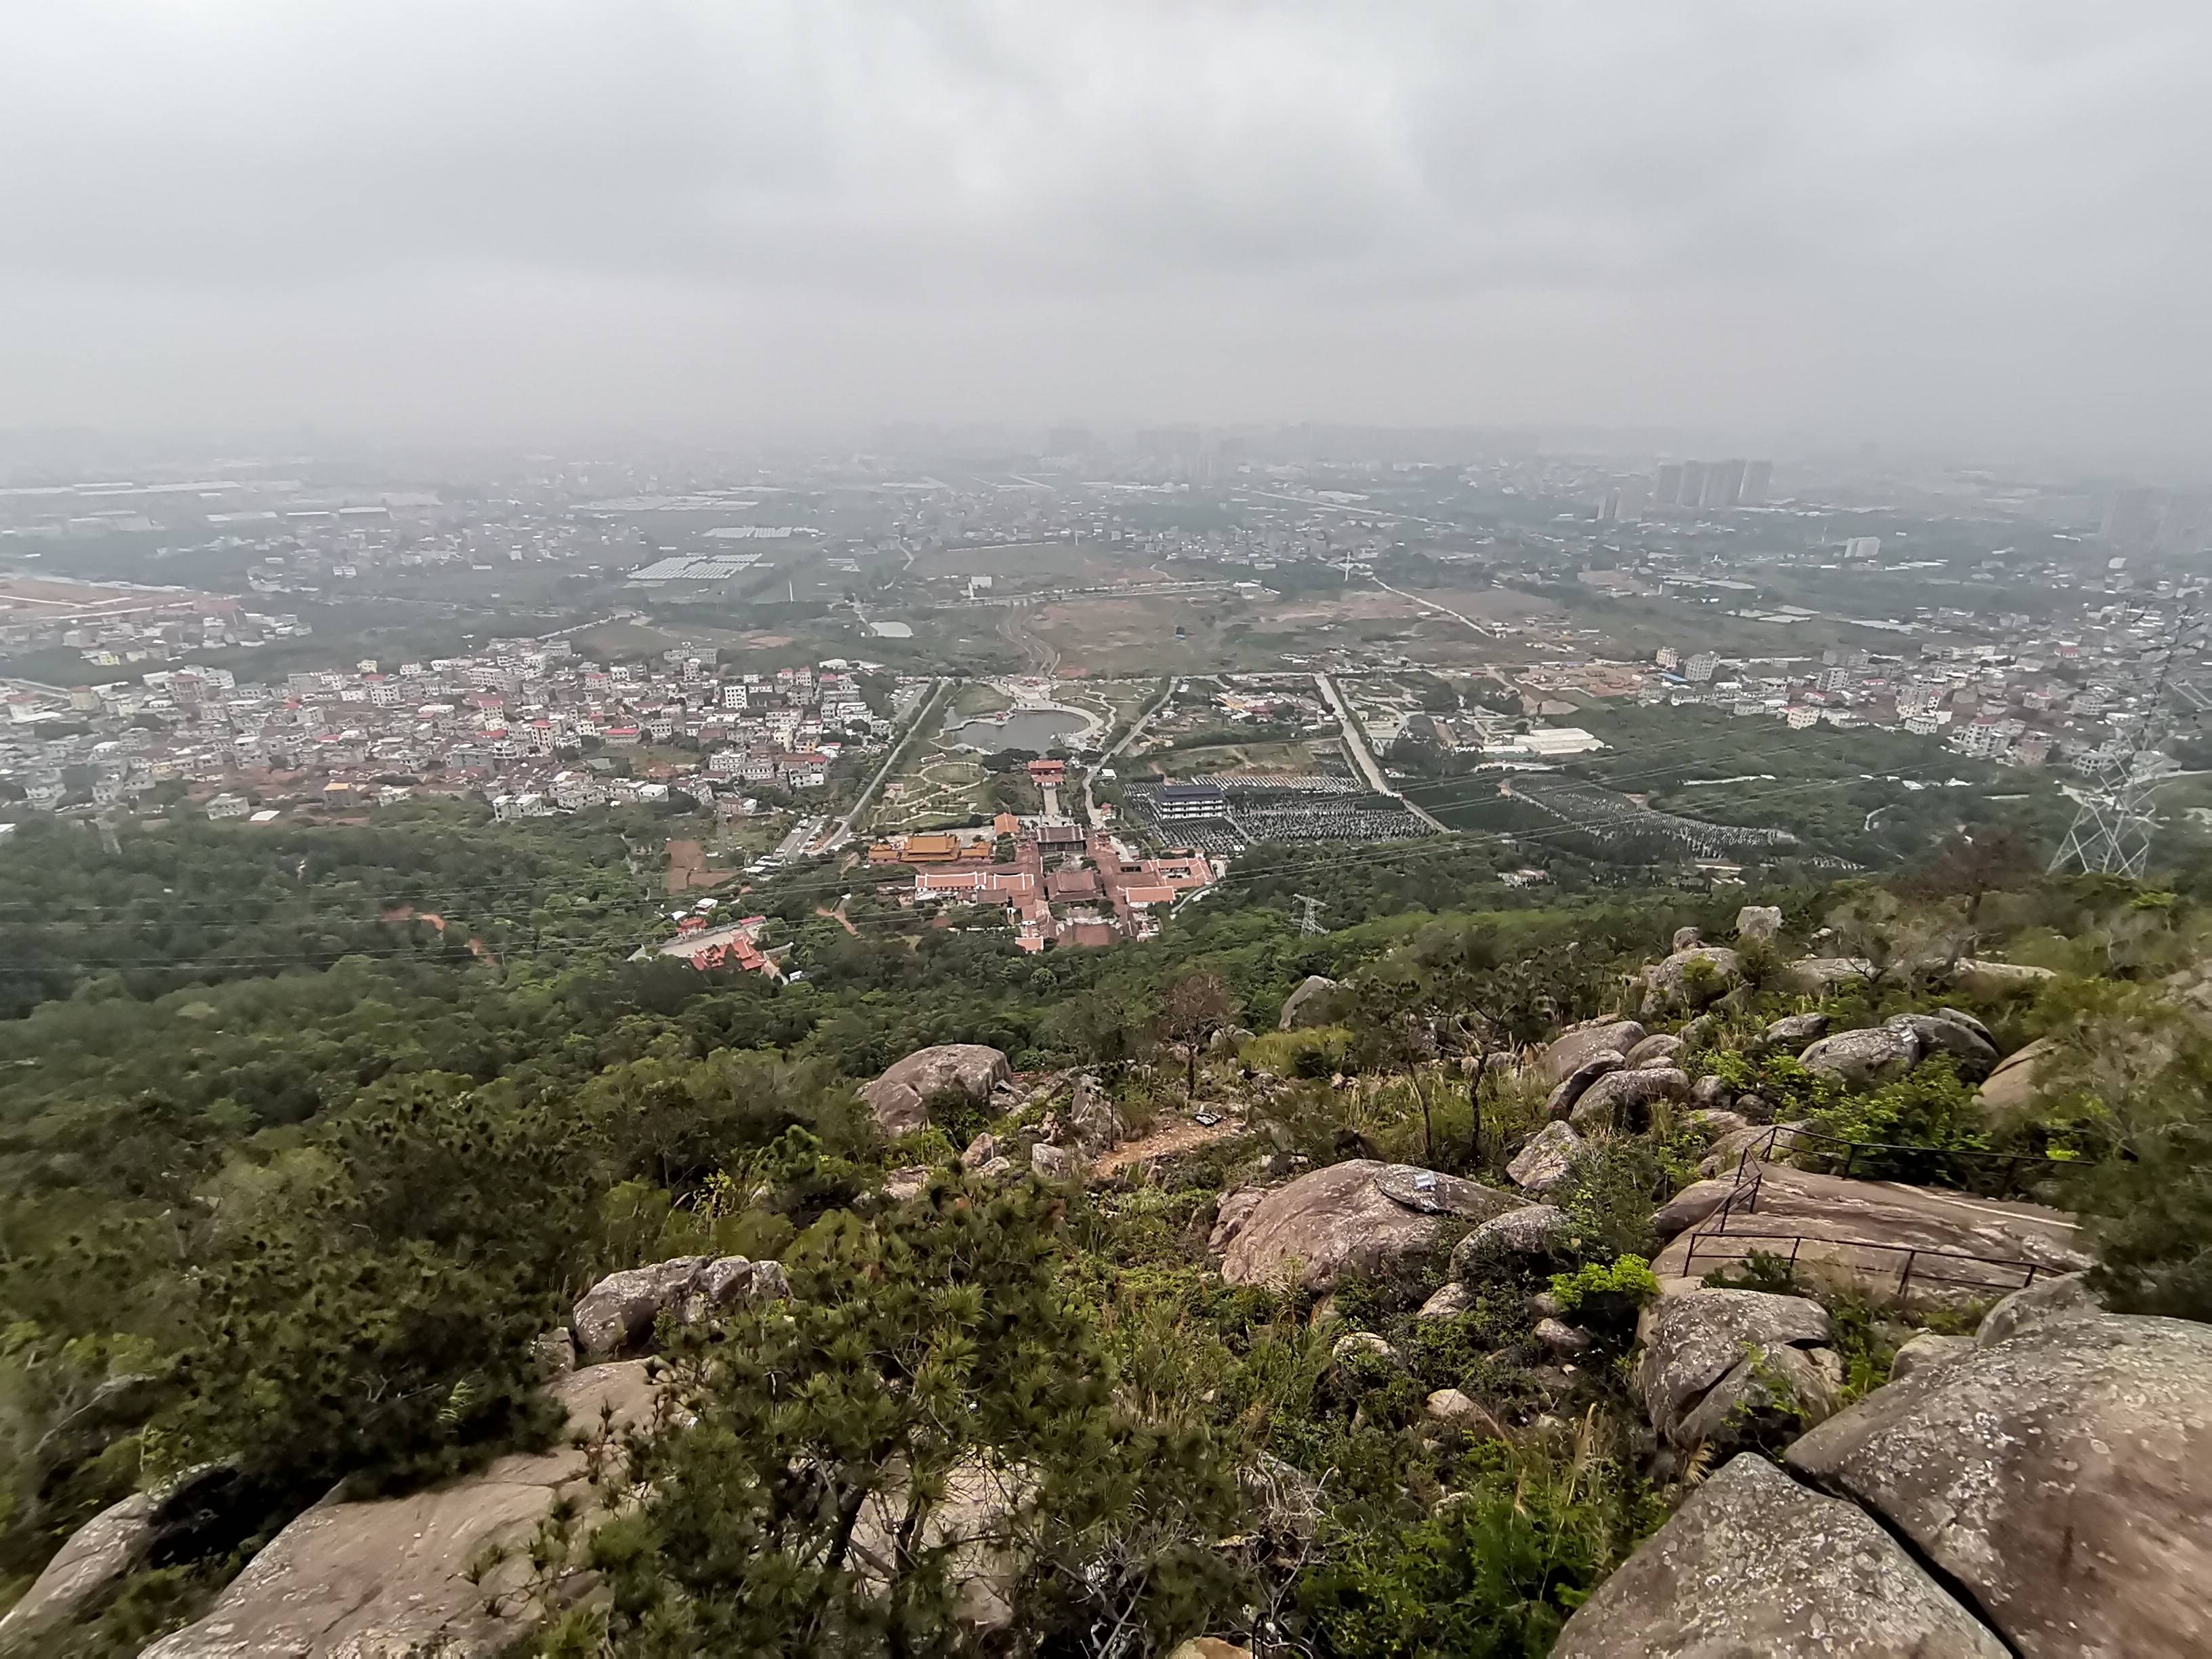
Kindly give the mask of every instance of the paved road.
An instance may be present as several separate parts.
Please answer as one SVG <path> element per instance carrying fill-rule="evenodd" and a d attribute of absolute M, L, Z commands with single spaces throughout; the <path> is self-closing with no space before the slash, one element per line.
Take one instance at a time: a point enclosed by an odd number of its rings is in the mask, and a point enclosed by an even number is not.
<path fill-rule="evenodd" d="M 1097 822 L 1097 807 L 1092 793 L 1092 780 L 1098 769 L 1109 764 L 1127 749 L 1148 725 L 1170 702 L 1183 684 L 1182 678 L 1171 678 L 1166 689 L 1158 700 L 1140 712 L 1121 738 L 1085 770 L 1083 783 L 1084 805 L 1087 821 L 1094 826 Z"/>
<path fill-rule="evenodd" d="M 1313 677 L 1322 697 L 1336 716 L 1347 748 L 1356 766 L 1374 792 L 1400 799 L 1413 814 L 1437 833 L 1449 835 L 1449 830 L 1430 813 L 1389 785 L 1352 715 L 1348 704 L 1329 676 L 1318 672 Z"/>
<path fill-rule="evenodd" d="M 887 779 L 920 722 L 930 714 L 948 680 L 941 677 L 934 679 L 917 706 L 914 718 L 895 734 L 885 760 L 842 819 L 832 835 L 822 845 L 822 851 L 835 851 L 852 838 L 854 823 Z"/>

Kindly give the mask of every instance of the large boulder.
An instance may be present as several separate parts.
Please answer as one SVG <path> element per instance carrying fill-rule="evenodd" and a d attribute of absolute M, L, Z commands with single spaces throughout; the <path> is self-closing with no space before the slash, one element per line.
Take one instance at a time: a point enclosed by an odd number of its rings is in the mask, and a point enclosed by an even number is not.
<path fill-rule="evenodd" d="M 2212 1531 L 2204 1522 L 2212 1483 L 2212 1326 L 2177 1320 L 2077 1311 L 2027 1322 L 1998 1340 L 1881 1388 L 1797 1441 L 1785 1455 L 1789 1468 L 1823 1489 L 1855 1500 L 1966 1593 L 2014 1651 L 2030 1659 L 2212 1653 Z"/>
<path fill-rule="evenodd" d="M 908 1542 L 915 1549 L 941 1554 L 954 1595 L 954 1619 L 970 1638 L 1002 1630 L 1014 1620 L 1013 1598 L 1029 1557 L 1024 1538 L 1034 1535 L 1037 1481 L 1033 1469 L 976 1456 L 965 1459 L 945 1473 L 943 1486 Z M 861 1583 L 874 1595 L 885 1594 L 890 1583 L 884 1568 L 896 1559 L 908 1505 L 905 1480 L 894 1476 L 863 1501 L 853 1533 L 853 1553 Z"/>
<path fill-rule="evenodd" d="M 542 1611 L 532 1605 L 528 1544 L 556 1502 L 591 1503 L 592 1455 L 577 1444 L 565 1444 L 549 1452 L 510 1454 L 460 1480 L 400 1498 L 358 1502 L 323 1501 L 299 1516 L 254 1557 L 204 1618 L 145 1649 L 142 1659 L 388 1659 L 432 1652 L 445 1659 L 488 1659 L 525 1635 Z M 642 1359 L 581 1369 L 552 1382 L 546 1391 L 566 1413 L 572 1437 L 597 1435 L 606 1407 L 616 1431 L 650 1418 L 655 1392 Z M 499 1563 L 481 1574 L 473 1569 L 496 1556 Z"/>
<path fill-rule="evenodd" d="M 2047 968 L 1974 958 L 1963 958 L 1952 965 L 1952 982 L 1973 997 L 1997 998 L 2021 992 L 2033 992 L 2057 977 L 2055 970 Z"/>
<path fill-rule="evenodd" d="M 1876 976 L 1872 962 L 1862 957 L 1808 957 L 1788 963 L 1780 974 L 1781 987 L 1797 994 L 1818 998 L 1843 988 L 1871 983 Z"/>
<path fill-rule="evenodd" d="M 1893 1079 L 1911 1068 L 1922 1057 L 1919 1036 L 1908 1027 L 1886 1025 L 1839 1033 L 1813 1042 L 1798 1057 L 1807 1069 L 1831 1075 L 1850 1087 L 1864 1088 Z"/>
<path fill-rule="evenodd" d="M 228 1464 L 198 1466 L 103 1510 L 74 1532 L 0 1622 L 0 1652 L 21 1652 L 69 1622 L 77 1613 L 137 1571 L 233 1548 L 259 1522 L 264 1498 Z"/>
<path fill-rule="evenodd" d="M 1739 940 L 1746 943 L 1770 942 L 1778 936 L 1784 922 L 1784 914 L 1778 906 L 1745 906 L 1739 908 L 1734 928 Z"/>
<path fill-rule="evenodd" d="M 1569 1115 L 1569 1123 L 1583 1134 L 1603 1133 L 1619 1130 L 1639 1132 L 1648 1124 L 1652 1106 L 1662 1101 L 1682 1101 L 1689 1097 L 1690 1080 L 1685 1073 L 1668 1066 L 1641 1070 L 1613 1072 L 1602 1077 L 1585 1091 Z"/>
<path fill-rule="evenodd" d="M 1562 1029 L 1534 1059 L 1536 1074 L 1547 1085 L 1555 1085 L 1566 1079 L 1586 1063 L 1603 1053 L 1624 1054 L 1646 1036 L 1645 1028 L 1636 1020 L 1599 1019 Z"/>
<path fill-rule="evenodd" d="M 1678 950 L 1644 971 L 1644 999 L 1643 1011 L 1646 1017 L 1675 1012 L 1694 1013 L 1742 982 L 1739 957 L 1732 948 L 1699 945 Z"/>
<path fill-rule="evenodd" d="M 1794 1256 L 1800 1276 L 1821 1278 L 1882 1298 L 1901 1295 L 1917 1302 L 1956 1305 L 1986 1301 L 2020 1288 L 2027 1272 L 2067 1273 L 2089 1267 L 2073 1216 L 2057 1210 L 1891 1182 L 1845 1179 L 1766 1163 L 1756 1165 L 1756 1196 L 1680 1234 L 1662 1248 L 1652 1266 L 1661 1279 L 1702 1276 L 1757 1250 Z"/>
<path fill-rule="evenodd" d="M 1322 975 L 1310 975 L 1293 989 L 1283 1005 L 1278 1022 L 1279 1030 L 1286 1030 L 1328 1024 L 1332 994 L 1338 989 L 1338 982 Z"/>
<path fill-rule="evenodd" d="M 1546 1116 L 1552 1121 L 1563 1120 L 1590 1085 L 1608 1073 L 1621 1069 L 1626 1059 L 1619 1051 L 1607 1049 L 1592 1055 L 1554 1086 L 1546 1103 Z"/>
<path fill-rule="evenodd" d="M 1255 1187 L 1243 1188 L 1224 1194 L 1217 1204 L 1215 1222 L 1209 1237 L 1208 1248 L 1214 1254 L 1223 1254 L 1269 1193 L 1267 1188 Z"/>
<path fill-rule="evenodd" d="M 1085 1160 L 1095 1159 L 1117 1145 L 1126 1136 L 1125 1126 L 1109 1095 L 1097 1079 L 1086 1075 L 1077 1077 L 1068 1107 L 1048 1125 L 1046 1139 L 1069 1148 Z"/>
<path fill-rule="evenodd" d="M 1917 1040 L 1923 1059 L 1943 1053 L 1953 1057 L 1962 1077 L 1982 1078 L 1998 1062 L 1997 1050 L 1978 1023 L 1941 1014 L 1909 1013 L 1894 1016 L 1887 1022 L 1889 1026 L 1910 1030 Z"/>
<path fill-rule="evenodd" d="M 1816 1011 L 1783 1017 L 1770 1024 L 1762 1033 L 1762 1042 L 1767 1046 L 1798 1050 L 1826 1032 L 1829 1021 L 1828 1015 Z"/>
<path fill-rule="evenodd" d="M 1481 1224 L 1455 1246 L 1449 1262 L 1452 1276 L 1463 1282 L 1475 1282 L 1504 1267 L 1525 1266 L 1547 1267 L 1563 1265 L 1571 1254 L 1577 1228 L 1565 1212 L 1549 1205 L 1534 1205 L 1504 1213 Z"/>
<path fill-rule="evenodd" d="M 1548 1121 L 1533 1136 L 1507 1165 L 1506 1175 L 1522 1190 L 1540 1194 L 1564 1182 L 1570 1175 L 1575 1158 L 1583 1151 L 1584 1143 L 1571 1126 L 1563 1121 Z"/>
<path fill-rule="evenodd" d="M 1654 1032 L 1623 1056 L 1623 1066 L 1626 1069 L 1648 1069 L 1654 1066 L 1674 1065 L 1685 1047 L 1683 1040 L 1671 1034 Z"/>
<path fill-rule="evenodd" d="M 1738 1190 L 1738 1182 L 1733 1177 L 1700 1180 L 1678 1192 L 1653 1214 L 1651 1224 L 1656 1236 L 1663 1242 L 1708 1218 Z"/>
<path fill-rule="evenodd" d="M 1977 1099 L 1985 1116 L 1994 1122 L 2016 1116 L 2027 1111 L 2035 1102 L 2042 1087 L 2063 1055 L 2063 1045 L 2051 1037 L 2037 1038 L 2002 1060 L 1981 1083 Z"/>
<path fill-rule="evenodd" d="M 2089 1287 L 2086 1273 L 2078 1272 L 2040 1279 L 2000 1300 L 1985 1313 L 1972 1339 L 1980 1346 L 1991 1346 L 2039 1324 L 2051 1321 L 2094 1316 L 2105 1310 Z"/>
<path fill-rule="evenodd" d="M 1728 1440 L 1753 1417 L 1790 1407 L 1777 1396 L 1785 1386 L 1800 1391 L 1794 1407 L 1809 1421 L 1833 1408 L 1836 1394 L 1829 1316 L 1810 1298 L 1747 1291 L 1697 1288 L 1663 1297 L 1645 1314 L 1637 1385 L 1654 1427 L 1663 1438 L 1680 1447 Z"/>
<path fill-rule="evenodd" d="M 1570 1619 L 1552 1651 L 1552 1659 L 2007 1659 L 2004 1646 L 1923 1570 L 1878 1524 L 1849 1504 L 1806 1490 L 1761 1456 L 1746 1452 L 1728 1462 L 1695 1490 L 1670 1520 L 1608 1578 Z"/>
<path fill-rule="evenodd" d="M 1012 1084 L 1013 1074 L 1006 1054 L 994 1048 L 975 1044 L 943 1044 L 910 1053 L 860 1091 L 885 1133 L 896 1137 L 917 1131 L 927 1124 L 927 1101 L 942 1091 L 957 1091 L 978 1103 L 988 1100 L 995 1086 Z"/>
<path fill-rule="evenodd" d="M 1346 1272 L 1372 1273 L 1437 1248 L 1455 1220 L 1484 1221 L 1526 1205 L 1516 1196 L 1431 1170 L 1356 1158 L 1313 1171 L 1265 1194 L 1224 1244 L 1222 1274 L 1230 1284 L 1294 1284 L 1326 1291 Z"/>
<path fill-rule="evenodd" d="M 739 1257 L 714 1258 L 688 1256 L 611 1274 L 599 1282 L 575 1304 L 571 1317 L 578 1355 L 587 1363 L 642 1347 L 650 1342 L 660 1313 L 672 1310 L 683 1323 L 695 1322 L 714 1310 L 741 1303 L 769 1300 L 787 1294 L 787 1282 L 781 1264 Z"/>

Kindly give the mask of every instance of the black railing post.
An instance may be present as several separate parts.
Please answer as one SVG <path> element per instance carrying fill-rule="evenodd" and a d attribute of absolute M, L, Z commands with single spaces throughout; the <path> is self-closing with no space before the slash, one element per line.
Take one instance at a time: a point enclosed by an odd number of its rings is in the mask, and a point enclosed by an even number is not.
<path fill-rule="evenodd" d="M 1917 1252 L 1909 1249 L 1905 1255 L 1905 1261 L 1899 1287 L 1899 1294 L 1900 1301 L 1905 1300 L 1915 1261 Z"/>

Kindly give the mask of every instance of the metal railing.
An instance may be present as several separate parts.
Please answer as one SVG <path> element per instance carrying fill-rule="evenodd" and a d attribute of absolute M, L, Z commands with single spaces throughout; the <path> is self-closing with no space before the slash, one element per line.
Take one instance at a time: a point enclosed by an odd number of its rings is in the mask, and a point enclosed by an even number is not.
<path fill-rule="evenodd" d="M 2061 1271 L 2046 1264 L 1970 1252 L 1730 1224 L 1738 1218 L 1756 1214 L 1768 1164 L 1779 1150 L 1794 1154 L 1806 1142 L 1820 1141 L 1845 1149 L 1842 1176 L 1847 1179 L 1860 1152 L 1933 1152 L 1936 1149 L 1851 1141 L 1820 1132 L 1776 1125 L 1745 1148 L 1729 1194 L 1711 1215 L 1688 1231 L 1682 1276 L 1694 1279 L 1692 1266 L 1701 1255 L 1709 1259 L 1741 1262 L 1759 1252 L 1785 1261 L 1794 1275 L 1802 1247 L 1809 1243 L 1835 1251 L 1868 1251 L 1903 1256 L 1896 1294 L 1904 1300 L 1917 1276 L 1922 1283 L 1960 1285 L 1984 1291 L 2007 1291 L 2024 1288 L 2039 1275 Z M 2018 1284 L 1921 1270 L 1923 1261 L 1962 1261 L 2019 1277 Z M 1973 1152 L 1954 1155 L 1989 1158 L 2008 1166 L 2008 1175 L 2024 1164 L 2037 1163 L 2072 1172 L 2080 1167 L 2063 1160 Z M 1740 1251 L 1708 1248 L 1716 1241 L 1747 1241 L 1755 1238 L 1788 1243 L 1788 1250 L 1759 1251 L 1756 1245 Z"/>
<path fill-rule="evenodd" d="M 2064 1179 L 2081 1176 L 2087 1167 L 2082 1162 L 2024 1153 L 2001 1153 L 1967 1148 L 1940 1148 L 1904 1144 L 1856 1141 L 1812 1129 L 1775 1125 L 1746 1147 L 1737 1168 L 1739 1188 L 1744 1184 L 1743 1172 L 1781 1157 L 1797 1158 L 1808 1152 L 1832 1161 L 1840 1155 L 1840 1167 L 1809 1171 L 1848 1179 L 1902 1180 L 1906 1178 L 1887 1170 L 1868 1173 L 1865 1165 L 1920 1162 L 1932 1173 L 1948 1173 L 1944 1166 L 1969 1165 L 1996 1173 L 1998 1192 L 1974 1191 L 1977 1196 L 1993 1198 L 2028 1190 L 2021 1184 L 2021 1171 L 2033 1177 Z M 1754 1172 L 1750 1181 L 1754 1198 L 1759 1176 Z"/>
<path fill-rule="evenodd" d="M 1987 1293 L 2004 1293 L 2027 1287 L 2039 1276 L 2059 1271 L 2048 1266 L 2026 1261 L 1924 1247 L 1757 1229 L 1727 1228 L 1724 1213 L 1723 1228 L 1691 1232 L 1683 1261 L 1683 1278 L 1696 1278 L 1692 1265 L 1701 1256 L 1717 1262 L 1745 1262 L 1753 1255 L 1765 1254 L 1786 1263 L 1794 1276 L 1802 1246 L 1809 1244 L 1836 1251 L 1870 1251 L 1903 1256 L 1895 1294 L 1905 1300 L 1914 1283 L 1960 1287 Z M 2002 1277 L 1929 1271 L 1923 1263 L 1963 1262 L 1993 1270 Z M 1753 1240 L 1769 1240 L 1789 1248 L 1762 1250 Z M 1746 1243 L 1742 1250 L 1705 1247 Z"/>

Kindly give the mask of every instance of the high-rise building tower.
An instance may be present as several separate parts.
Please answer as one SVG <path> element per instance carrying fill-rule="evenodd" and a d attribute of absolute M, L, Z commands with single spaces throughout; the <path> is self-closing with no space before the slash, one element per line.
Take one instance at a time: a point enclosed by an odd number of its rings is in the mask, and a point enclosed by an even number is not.
<path fill-rule="evenodd" d="M 1683 468 L 1680 464 L 1664 464 L 1657 469 L 1653 490 L 1653 501 L 1656 505 L 1665 507 L 1676 504 L 1681 493 Z"/>
<path fill-rule="evenodd" d="M 1700 500 L 1700 506 L 1725 509 L 1737 506 L 1741 499 L 1745 464 L 1741 459 L 1712 463 L 1707 468 Z"/>
<path fill-rule="evenodd" d="M 1705 463 L 1691 460 L 1682 463 L 1680 487 L 1677 500 L 1679 505 L 1695 507 L 1701 503 L 1707 470 Z"/>
<path fill-rule="evenodd" d="M 1765 460 L 1753 460 L 1746 464 L 1741 499 L 1743 505 L 1754 506 L 1765 504 L 1771 489 L 1771 462 Z"/>
<path fill-rule="evenodd" d="M 1710 683 L 1719 664 L 1717 653 L 1711 651 L 1700 651 L 1689 659 L 1686 666 L 1686 678 L 1693 684 Z"/>

